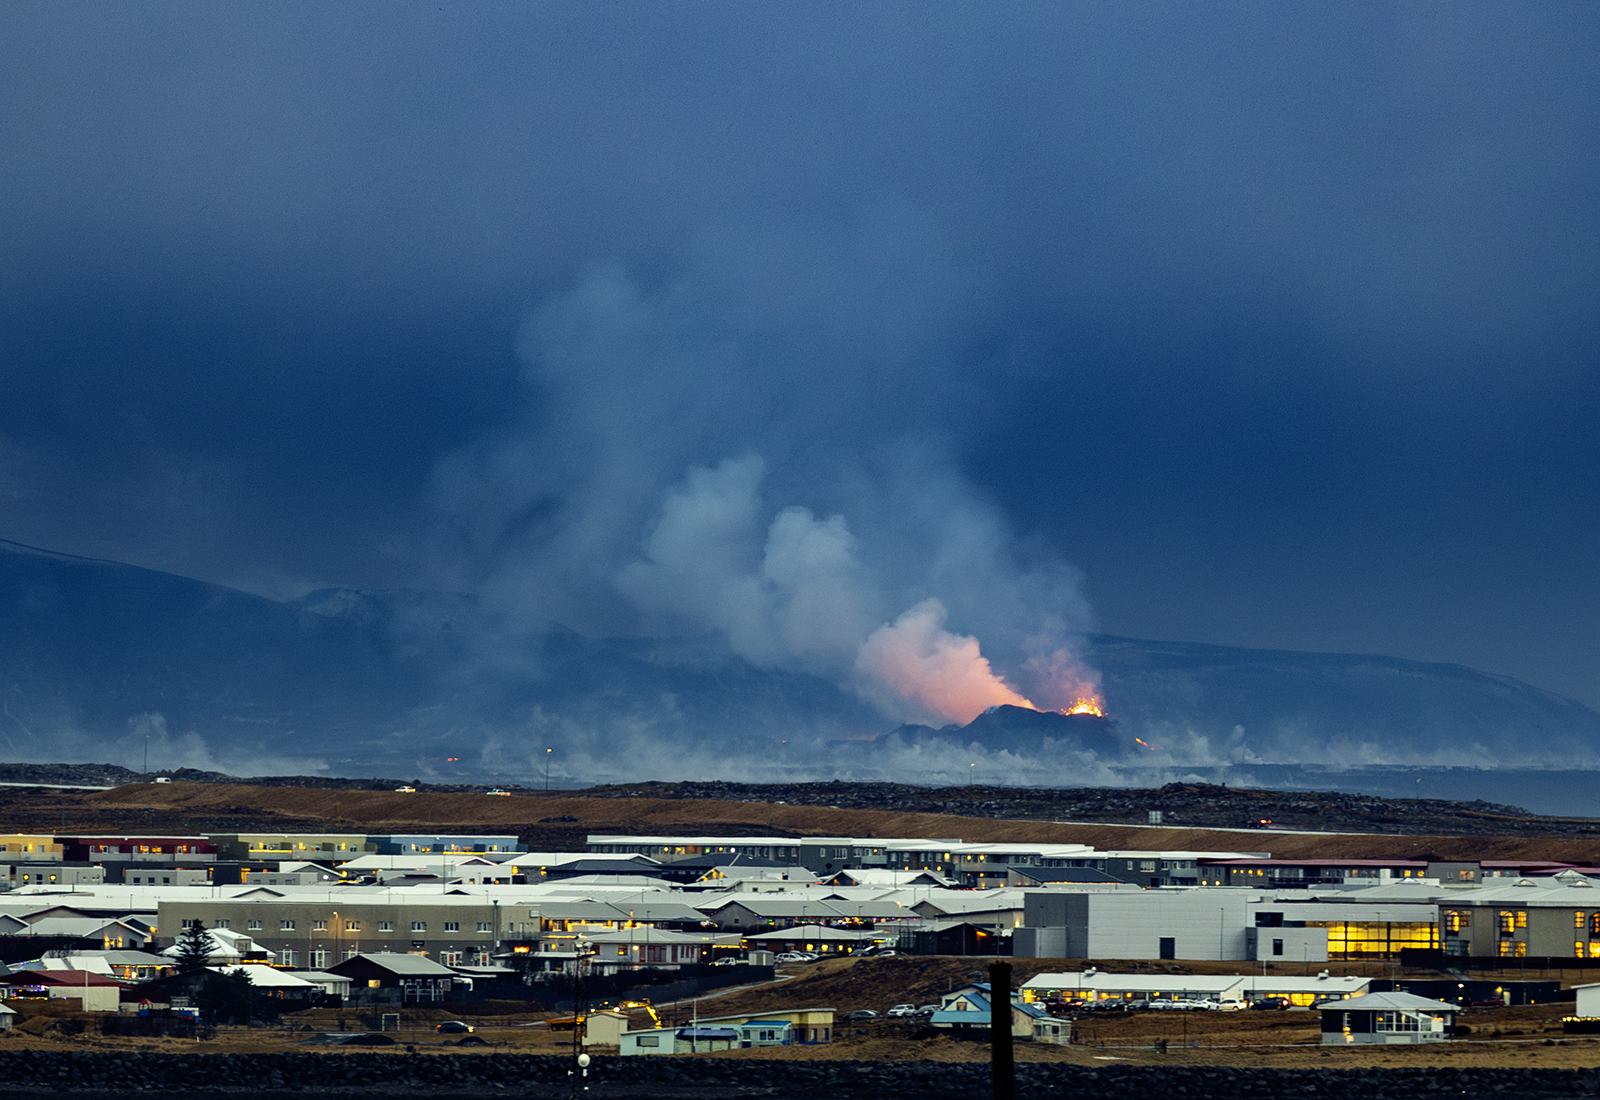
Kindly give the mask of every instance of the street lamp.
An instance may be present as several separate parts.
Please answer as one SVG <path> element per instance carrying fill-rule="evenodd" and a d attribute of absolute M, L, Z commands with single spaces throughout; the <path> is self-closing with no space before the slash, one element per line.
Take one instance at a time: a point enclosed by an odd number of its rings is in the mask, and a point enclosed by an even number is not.
<path fill-rule="evenodd" d="M 554 752 L 552 748 L 547 747 L 546 752 L 544 784 L 545 791 L 548 792 L 550 785 L 550 755 Z"/>

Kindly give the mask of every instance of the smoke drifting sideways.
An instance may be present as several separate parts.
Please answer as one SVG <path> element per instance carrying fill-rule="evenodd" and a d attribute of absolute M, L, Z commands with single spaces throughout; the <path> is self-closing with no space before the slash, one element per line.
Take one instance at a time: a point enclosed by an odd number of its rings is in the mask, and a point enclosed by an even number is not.
<path fill-rule="evenodd" d="M 962 724 L 996 704 L 1063 710 L 1098 693 L 1098 678 L 1077 656 L 1091 619 L 1078 572 L 1049 548 L 1020 537 L 959 467 L 959 442 L 946 426 L 980 401 L 984 364 L 969 353 L 978 291 L 930 241 L 934 235 L 902 218 L 878 217 L 821 245 L 753 231 L 707 239 L 686 271 L 651 288 L 616 266 L 595 267 L 575 288 L 530 312 L 519 342 L 529 403 L 516 429 L 447 459 L 435 472 L 432 497 L 441 547 L 458 572 L 442 581 L 472 587 L 512 630 L 555 620 L 591 636 L 712 637 L 755 667 L 812 674 L 845 688 L 895 722 Z"/>
<path fill-rule="evenodd" d="M 644 557 L 621 569 L 616 584 L 652 620 L 666 627 L 702 627 L 724 637 L 734 652 L 757 667 L 804 671 L 851 685 L 859 696 L 893 718 L 937 725 L 967 723 L 992 706 L 1009 705 L 1040 709 L 994 670 L 975 637 L 946 631 L 947 608 L 935 597 L 927 597 L 889 623 L 878 622 L 888 598 L 858 555 L 858 542 L 841 514 L 820 520 L 804 506 L 782 507 L 761 536 L 762 503 L 759 494 L 765 463 L 752 454 L 723 462 L 713 468 L 695 467 L 668 494 L 644 544 Z M 1045 622 L 1029 644 L 1049 651 L 1032 655 L 1019 671 L 1047 699 L 1073 695 L 1092 678 Z M 991 562 L 991 576 L 1003 567 Z"/>

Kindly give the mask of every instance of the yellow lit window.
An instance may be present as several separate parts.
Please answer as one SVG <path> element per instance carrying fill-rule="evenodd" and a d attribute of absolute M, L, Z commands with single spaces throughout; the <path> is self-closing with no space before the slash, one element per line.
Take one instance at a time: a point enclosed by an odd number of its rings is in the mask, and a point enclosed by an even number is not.
<path fill-rule="evenodd" d="M 1525 929 L 1527 925 L 1527 914 L 1526 910 L 1518 910 L 1515 914 L 1517 929 Z"/>
<path fill-rule="evenodd" d="M 1590 942 L 1588 946 L 1588 956 L 1591 958 L 1600 958 L 1600 942 Z"/>
<path fill-rule="evenodd" d="M 1575 928 L 1582 929 L 1586 926 L 1586 914 L 1580 910 L 1575 913 Z"/>

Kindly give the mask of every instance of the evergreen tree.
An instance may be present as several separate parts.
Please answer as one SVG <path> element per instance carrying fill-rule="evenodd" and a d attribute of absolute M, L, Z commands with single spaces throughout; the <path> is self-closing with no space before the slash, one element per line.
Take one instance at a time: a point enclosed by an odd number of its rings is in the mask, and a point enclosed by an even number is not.
<path fill-rule="evenodd" d="M 202 973 L 206 967 L 213 949 L 213 943 L 202 920 L 195 919 L 183 932 L 178 941 L 177 968 L 180 976 L 188 976 Z"/>
<path fill-rule="evenodd" d="M 251 993 L 253 986 L 249 974 L 241 968 L 225 974 L 207 973 L 196 999 L 196 1004 L 207 1023 L 248 1023 L 251 1016 Z"/>

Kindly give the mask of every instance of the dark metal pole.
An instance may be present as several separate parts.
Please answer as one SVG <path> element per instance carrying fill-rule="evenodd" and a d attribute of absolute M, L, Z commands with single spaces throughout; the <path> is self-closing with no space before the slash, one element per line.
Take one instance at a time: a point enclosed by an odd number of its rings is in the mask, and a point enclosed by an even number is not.
<path fill-rule="evenodd" d="M 1012 966 L 1004 961 L 989 964 L 991 1016 L 990 1030 L 991 1046 L 992 1100 L 1015 1100 L 1016 1089 L 1013 1053 L 1011 989 Z"/>

